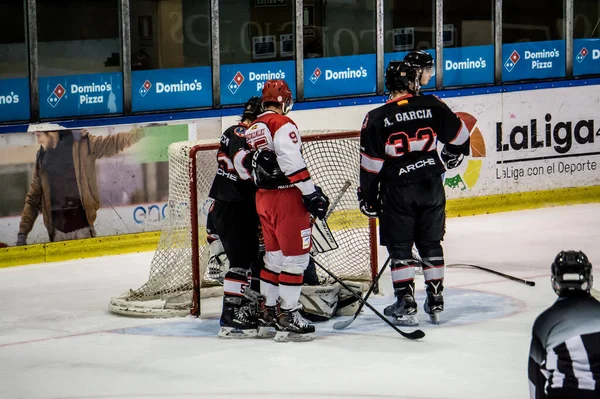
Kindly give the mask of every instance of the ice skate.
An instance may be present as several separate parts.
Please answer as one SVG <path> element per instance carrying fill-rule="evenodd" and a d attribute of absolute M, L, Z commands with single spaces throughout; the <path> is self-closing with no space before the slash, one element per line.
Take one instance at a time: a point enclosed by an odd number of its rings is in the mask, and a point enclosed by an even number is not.
<path fill-rule="evenodd" d="M 276 311 L 277 307 L 275 306 L 266 306 L 266 298 L 259 292 L 248 287 L 246 287 L 244 291 L 244 297 L 256 308 L 257 328 L 257 338 L 274 338 L 277 319 Z"/>
<path fill-rule="evenodd" d="M 394 324 L 402 326 L 415 326 L 419 324 L 417 316 L 417 304 L 414 297 L 409 294 L 407 294 L 401 297 L 398 297 L 396 302 L 388 306 L 384 309 L 384 315 L 388 316 Z"/>
<path fill-rule="evenodd" d="M 424 311 L 430 316 L 430 321 L 434 324 L 439 324 L 439 315 L 444 309 L 444 302 L 442 294 L 428 294 L 424 304 Z"/>
<path fill-rule="evenodd" d="M 300 313 L 300 306 L 287 310 L 281 309 L 277 316 L 277 331 L 274 338 L 276 342 L 286 342 L 291 341 L 295 342 L 310 341 L 315 339 L 315 327 L 302 317 Z"/>
<path fill-rule="evenodd" d="M 218 338 L 236 338 L 240 339 L 249 338 L 255 338 L 257 335 L 257 317 L 255 305 L 242 298 L 225 296 L 224 298 L 223 309 L 220 321 L 221 328 L 218 334 Z"/>
<path fill-rule="evenodd" d="M 277 306 L 266 306 L 264 299 L 258 303 L 258 331 L 257 338 L 271 338 L 275 337 L 276 332 L 275 331 L 277 324 Z"/>
<path fill-rule="evenodd" d="M 444 301 L 442 293 L 443 289 L 443 285 L 441 281 L 435 283 L 432 281 L 426 283 L 426 287 L 427 295 L 424 305 L 424 311 L 430 316 L 430 321 L 434 324 L 439 324 L 439 315 L 444 309 Z"/>

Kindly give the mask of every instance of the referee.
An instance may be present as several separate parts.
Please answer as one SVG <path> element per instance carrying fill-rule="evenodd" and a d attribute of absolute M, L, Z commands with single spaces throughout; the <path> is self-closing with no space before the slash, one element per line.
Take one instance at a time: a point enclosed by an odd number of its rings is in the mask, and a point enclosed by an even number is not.
<path fill-rule="evenodd" d="M 600 303 L 590 295 L 593 281 L 592 266 L 585 254 L 579 251 L 561 251 L 556 257 L 552 266 L 551 280 L 553 288 L 558 296 L 558 300 L 537 318 L 533 327 L 528 369 L 530 399 L 600 399 Z"/>

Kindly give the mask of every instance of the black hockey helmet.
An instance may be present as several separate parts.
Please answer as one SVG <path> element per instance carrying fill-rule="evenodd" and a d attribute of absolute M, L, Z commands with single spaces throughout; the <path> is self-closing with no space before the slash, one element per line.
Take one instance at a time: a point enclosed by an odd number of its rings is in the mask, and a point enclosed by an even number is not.
<path fill-rule="evenodd" d="M 253 96 L 246 102 L 242 116 L 242 120 L 248 119 L 254 121 L 263 111 L 262 101 L 261 97 L 257 96 Z"/>
<path fill-rule="evenodd" d="M 392 60 L 388 65 L 385 74 L 385 84 L 388 91 L 393 92 L 408 91 L 414 94 L 418 91 L 420 87 L 417 76 L 417 70 L 410 64 L 404 61 L 396 60 Z"/>
<path fill-rule="evenodd" d="M 557 295 L 562 296 L 568 295 L 572 293 L 583 292 L 589 293 L 592 287 L 593 283 L 592 266 L 587 257 L 582 251 L 561 251 L 556 257 L 551 267 L 551 280 L 553 288 Z"/>
<path fill-rule="evenodd" d="M 404 60 L 414 66 L 420 68 L 424 68 L 429 67 L 433 68 L 434 64 L 434 60 L 432 56 L 428 53 L 422 50 L 416 50 L 410 52 L 405 56 Z"/>

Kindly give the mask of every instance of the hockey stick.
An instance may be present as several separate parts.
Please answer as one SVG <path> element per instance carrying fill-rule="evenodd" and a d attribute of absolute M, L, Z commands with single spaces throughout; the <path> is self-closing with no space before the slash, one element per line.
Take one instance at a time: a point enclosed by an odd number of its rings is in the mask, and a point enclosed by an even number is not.
<path fill-rule="evenodd" d="M 351 186 L 351 181 L 347 180 L 342 187 L 340 191 L 337 196 L 331 204 L 327 213 L 324 219 L 326 220 L 337 206 L 342 197 L 350 186 Z"/>
<path fill-rule="evenodd" d="M 346 320 L 336 322 L 333 326 L 334 329 L 344 329 L 354 322 L 359 315 L 362 310 L 364 306 L 364 302 L 361 302 L 353 317 Z M 392 258 L 388 257 L 386 261 L 376 277 L 373 281 L 367 293 L 363 299 L 366 302 L 377 285 L 380 278 L 387 267 Z"/>
<path fill-rule="evenodd" d="M 529 286 L 535 286 L 535 282 L 533 281 L 526 280 L 497 271 L 495 270 L 480 266 L 471 264 L 451 264 L 445 266 L 450 267 L 472 267 L 481 270 L 489 272 L 508 279 L 514 281 L 519 282 L 525 284 Z"/>
<path fill-rule="evenodd" d="M 343 287 L 347 290 L 362 304 L 366 306 L 370 309 L 380 318 L 393 328 L 397 332 L 404 337 L 411 340 L 424 338 L 425 334 L 423 331 L 418 329 L 411 332 L 405 332 L 401 330 L 383 315 L 369 303 L 364 300 L 360 295 L 353 291 L 350 287 L 331 272 L 323 266 L 316 260 L 313 258 L 314 263 L 324 271 L 337 282 Z"/>
<path fill-rule="evenodd" d="M 419 339 L 424 337 L 425 333 L 421 330 L 416 330 L 408 333 L 401 330 L 379 312 L 371 305 L 366 300 L 374 288 L 390 260 L 390 257 L 388 259 L 382 268 L 371 287 L 369 292 L 364 299 L 340 279 L 327 269 L 311 254 L 311 258 L 313 259 L 314 263 L 354 296 L 361 304 L 354 317 L 355 319 L 364 305 L 365 305 L 401 335 L 408 339 Z M 347 180 L 331 205 L 324 219 L 327 220 L 328 218 L 336 207 L 344 194 L 351 185 L 351 182 Z"/>
<path fill-rule="evenodd" d="M 523 283 L 530 286 L 535 286 L 535 282 L 526 280 L 513 276 L 500 272 L 481 266 L 470 264 L 463 264 L 459 263 L 457 264 L 450 264 L 445 267 L 471 267 L 492 273 L 517 282 Z M 412 255 L 413 259 L 417 261 L 430 267 L 432 266 L 429 262 L 423 261 L 420 256 L 416 253 L 415 248 L 413 248 Z"/>

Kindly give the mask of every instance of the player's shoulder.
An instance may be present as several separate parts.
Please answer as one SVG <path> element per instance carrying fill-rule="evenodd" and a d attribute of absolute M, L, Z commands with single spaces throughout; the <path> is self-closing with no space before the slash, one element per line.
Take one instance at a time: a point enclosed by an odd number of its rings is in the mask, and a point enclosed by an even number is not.
<path fill-rule="evenodd" d="M 397 106 L 396 102 L 392 101 L 387 101 L 387 102 L 379 106 L 374 108 L 367 112 L 366 117 L 366 119 L 370 119 L 373 120 L 379 118 L 377 117 L 382 117 L 391 109 L 397 107 Z"/>
<path fill-rule="evenodd" d="M 248 126 L 244 124 L 240 123 L 238 123 L 238 124 L 230 126 L 228 129 L 227 128 L 223 134 L 224 135 L 230 137 L 233 135 L 235 135 L 239 137 L 244 137 L 245 133 L 248 128 Z"/>
<path fill-rule="evenodd" d="M 444 102 L 441 98 L 434 94 L 423 94 L 425 95 L 420 95 L 416 97 L 414 97 L 420 99 L 422 104 L 432 107 L 447 109 L 449 109 L 448 105 Z"/>
<path fill-rule="evenodd" d="M 259 116 L 259 117 L 255 122 L 255 124 L 260 122 L 264 123 L 269 126 L 270 130 L 275 131 L 281 127 L 287 124 L 291 124 L 297 128 L 296 124 L 291 118 L 286 115 L 282 115 L 278 113 L 272 112 L 268 112 Z"/>
<path fill-rule="evenodd" d="M 445 103 L 440 97 L 435 94 L 421 94 L 412 98 L 414 101 L 418 101 L 422 103 L 435 104 L 444 104 L 445 106 Z"/>

